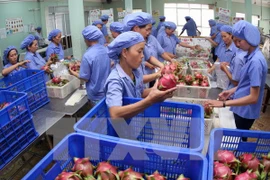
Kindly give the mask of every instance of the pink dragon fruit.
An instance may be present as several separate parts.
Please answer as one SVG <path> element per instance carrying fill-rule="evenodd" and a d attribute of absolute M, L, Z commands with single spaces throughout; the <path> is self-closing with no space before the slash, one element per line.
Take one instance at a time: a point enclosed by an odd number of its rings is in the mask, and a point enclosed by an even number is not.
<path fill-rule="evenodd" d="M 270 173 L 270 153 L 269 151 L 268 155 L 264 156 L 266 155 L 262 155 L 262 159 L 263 157 L 262 162 L 263 168 L 263 172 L 267 174 Z"/>
<path fill-rule="evenodd" d="M 214 164 L 214 178 L 217 179 L 222 178 L 224 180 L 231 180 L 232 178 L 232 173 L 231 169 L 227 166 L 223 164 L 216 161 Z"/>
<path fill-rule="evenodd" d="M 162 91 L 164 91 L 168 89 L 170 89 L 174 87 L 176 87 L 177 81 L 176 77 L 172 74 L 164 74 L 159 80 L 158 85 L 158 89 Z"/>
<path fill-rule="evenodd" d="M 192 86 L 199 86 L 199 84 L 200 84 L 198 80 L 196 80 L 192 82 Z"/>
<path fill-rule="evenodd" d="M 172 74 L 173 72 L 171 68 L 169 67 L 171 66 L 166 65 L 162 70 L 162 72 L 160 72 L 164 75 L 165 74 Z"/>
<path fill-rule="evenodd" d="M 165 179 L 167 178 L 162 175 L 157 171 L 155 171 L 152 175 L 146 176 L 147 178 L 147 180 L 167 180 Z"/>
<path fill-rule="evenodd" d="M 100 162 L 97 167 L 95 174 L 98 178 L 98 179 L 107 180 L 117 180 L 115 179 L 119 180 L 119 176 L 117 172 L 117 168 L 112 165 L 108 162 Z"/>
<path fill-rule="evenodd" d="M 236 176 L 234 180 L 253 180 L 250 176 L 250 172 L 248 171 L 243 173 L 242 173 Z"/>
<path fill-rule="evenodd" d="M 64 171 L 56 177 L 55 180 L 79 180 L 83 178 L 79 177 L 81 176 L 73 172 L 66 172 Z"/>
<path fill-rule="evenodd" d="M 59 77 L 55 77 L 52 79 L 52 83 L 58 84 L 63 80 Z"/>
<path fill-rule="evenodd" d="M 243 168 L 244 167 L 245 169 L 249 169 L 250 171 L 250 169 L 254 171 L 257 171 L 259 167 L 260 163 L 259 161 L 253 154 L 245 153 L 246 154 L 242 154 L 239 158 L 241 162 Z"/>
<path fill-rule="evenodd" d="M 186 75 L 185 77 L 185 81 L 187 85 L 191 85 L 193 81 L 193 77 L 190 75 Z"/>
<path fill-rule="evenodd" d="M 75 163 L 72 169 L 72 171 L 76 171 L 74 172 L 80 171 L 79 174 L 84 177 L 93 175 L 94 167 L 90 162 L 90 159 L 88 158 L 76 158 L 75 156 L 74 160 L 74 164 Z"/>
<path fill-rule="evenodd" d="M 183 86 L 187 85 L 186 84 L 184 80 L 180 80 L 179 82 L 178 80 L 178 85 Z"/>
<path fill-rule="evenodd" d="M 118 173 L 121 180 L 143 180 L 142 174 L 135 171 L 130 167 L 131 168 L 129 168 L 124 171 L 119 171 L 119 173 Z"/>
<path fill-rule="evenodd" d="M 203 80 L 203 75 L 201 73 L 197 72 L 195 72 L 194 76 L 195 74 L 195 79 L 201 81 Z"/>
<path fill-rule="evenodd" d="M 200 85 L 203 87 L 208 87 L 209 85 L 208 80 L 203 80 Z"/>
<path fill-rule="evenodd" d="M 186 177 L 182 174 L 176 179 L 179 180 L 189 180 L 191 179 Z"/>
<path fill-rule="evenodd" d="M 217 160 L 222 163 L 225 163 L 230 164 L 236 162 L 238 162 L 239 164 L 239 160 L 237 160 L 234 154 L 233 153 L 233 152 L 226 150 L 218 150 L 216 154 L 217 156 Z"/>

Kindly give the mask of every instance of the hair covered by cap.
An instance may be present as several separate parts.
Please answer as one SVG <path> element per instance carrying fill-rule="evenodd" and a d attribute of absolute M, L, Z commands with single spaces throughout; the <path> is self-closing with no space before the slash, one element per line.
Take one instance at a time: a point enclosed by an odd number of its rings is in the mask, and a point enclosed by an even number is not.
<path fill-rule="evenodd" d="M 215 26 L 216 25 L 216 21 L 212 19 L 211 19 L 209 20 L 208 21 L 210 26 Z"/>
<path fill-rule="evenodd" d="M 131 31 L 127 31 L 129 32 L 125 32 L 116 37 L 107 47 L 108 47 L 108 53 L 109 57 L 115 60 L 117 60 L 122 51 L 122 49 L 131 47 L 132 46 L 141 42 L 143 42 L 145 41 L 142 35 L 139 33 Z"/>
<path fill-rule="evenodd" d="M 103 22 L 100 20 L 96 20 L 91 24 L 95 26 L 99 24 L 102 25 L 103 25 Z"/>
<path fill-rule="evenodd" d="M 9 60 L 8 62 L 8 55 L 11 50 L 16 50 L 17 54 L 18 52 L 18 51 L 16 47 L 14 46 L 9 46 L 4 50 L 3 55 L 3 59 L 4 65 L 8 64 Z"/>
<path fill-rule="evenodd" d="M 109 16 L 107 15 L 102 15 L 101 18 L 102 21 L 105 21 L 109 19 Z"/>
<path fill-rule="evenodd" d="M 97 40 L 103 35 L 101 31 L 95 26 L 91 25 L 90 25 L 86 27 L 85 27 L 82 32 L 83 37 L 86 39 L 91 41 L 92 40 Z"/>
<path fill-rule="evenodd" d="M 110 30 L 115 32 L 120 33 L 124 32 L 125 28 L 123 23 L 119 22 L 114 22 L 110 24 Z"/>
<path fill-rule="evenodd" d="M 148 24 L 152 24 L 152 17 L 149 13 L 141 12 L 136 12 L 138 13 L 134 13 L 126 15 L 123 20 L 124 26 L 125 24 L 126 31 L 130 31 L 134 26 L 143 26 Z"/>
<path fill-rule="evenodd" d="M 22 42 L 20 47 L 22 50 L 28 47 L 34 40 L 38 40 L 38 37 L 31 34 L 27 36 Z"/>
<path fill-rule="evenodd" d="M 228 25 L 223 25 L 220 29 L 220 31 L 226 32 L 232 34 L 232 27 Z"/>
<path fill-rule="evenodd" d="M 247 41 L 251 46 L 258 46 L 260 43 L 260 33 L 257 27 L 246 21 L 242 20 L 240 21 L 239 21 L 234 25 L 232 30 L 233 36 L 234 36 Z"/>
<path fill-rule="evenodd" d="M 168 28 L 175 30 L 177 28 L 175 23 L 174 22 L 166 21 L 164 24 L 165 27 Z"/>
<path fill-rule="evenodd" d="M 60 32 L 61 34 L 61 30 L 57 29 L 52 30 L 49 34 L 48 39 L 50 41 L 52 41 L 52 39 L 58 35 Z"/>
<path fill-rule="evenodd" d="M 167 18 L 164 16 L 159 16 L 160 21 L 161 20 L 165 20 Z"/>

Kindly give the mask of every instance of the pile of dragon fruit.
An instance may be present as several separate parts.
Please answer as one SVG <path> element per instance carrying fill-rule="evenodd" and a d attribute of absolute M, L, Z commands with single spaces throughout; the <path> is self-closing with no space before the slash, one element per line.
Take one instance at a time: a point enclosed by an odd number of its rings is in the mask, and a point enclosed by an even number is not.
<path fill-rule="evenodd" d="M 61 87 L 68 83 L 70 81 L 66 79 L 62 79 L 61 77 L 54 77 L 51 81 L 51 83 L 47 83 L 48 86 L 54 86 Z"/>
<path fill-rule="evenodd" d="M 76 61 L 77 62 L 72 63 L 74 62 L 68 64 L 68 65 L 71 69 L 73 71 L 79 72 L 80 70 L 80 62 Z"/>
<path fill-rule="evenodd" d="M 213 113 L 213 107 L 212 107 L 208 104 L 207 103 L 203 103 L 204 111 L 204 118 L 211 118 L 211 116 Z"/>
<path fill-rule="evenodd" d="M 95 179 L 102 180 L 145 180 L 143 179 L 152 180 L 166 180 L 167 178 L 159 173 L 158 171 L 152 172 L 154 173 L 150 175 L 142 174 L 133 170 L 132 167 L 129 168 L 123 171 L 118 171 L 117 167 L 114 166 L 109 163 L 111 162 L 106 162 L 104 161 L 99 163 L 96 168 L 92 163 L 91 163 L 89 158 L 74 158 L 74 164 L 72 168 L 72 172 L 68 172 L 64 171 L 59 174 L 55 179 L 56 180 L 97 180 Z M 189 178 L 187 178 L 182 174 L 176 179 L 179 180 L 189 180 Z"/>
<path fill-rule="evenodd" d="M 4 102 L 0 104 L 0 110 L 8 106 L 10 103 L 6 102 Z"/>
<path fill-rule="evenodd" d="M 269 176 L 270 174 L 270 153 L 269 151 L 268 155 L 263 155 L 260 157 L 261 161 L 253 154 L 249 153 L 245 153 L 236 158 L 233 152 L 232 151 L 224 150 L 218 150 L 216 154 L 216 159 L 218 160 L 214 162 L 214 179 L 217 180 L 266 180 L 267 176 Z"/>
<path fill-rule="evenodd" d="M 207 69 L 212 67 L 212 64 L 207 60 L 201 60 L 197 61 L 198 60 L 194 61 L 190 61 L 190 63 L 189 63 L 192 68 L 195 69 Z"/>

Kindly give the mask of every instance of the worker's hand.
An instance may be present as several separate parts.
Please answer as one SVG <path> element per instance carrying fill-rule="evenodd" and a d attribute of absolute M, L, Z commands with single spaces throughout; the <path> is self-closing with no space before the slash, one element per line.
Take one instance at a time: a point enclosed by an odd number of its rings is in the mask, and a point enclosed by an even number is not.
<path fill-rule="evenodd" d="M 165 91 L 162 91 L 158 90 L 157 85 L 158 87 L 158 79 L 155 84 L 151 89 L 150 93 L 149 94 L 146 98 L 146 99 L 150 101 L 151 104 L 159 102 L 163 102 L 165 99 L 173 97 L 173 93 L 176 89 L 176 87 L 169 89 Z"/>
<path fill-rule="evenodd" d="M 224 62 L 221 62 L 220 67 L 221 70 L 224 71 L 228 68 L 227 67 L 228 63 Z"/>
<path fill-rule="evenodd" d="M 26 68 L 26 63 L 30 63 L 30 60 L 23 60 L 25 61 L 21 61 L 17 63 L 18 67 L 22 67 Z"/>
<path fill-rule="evenodd" d="M 190 49 L 195 50 L 196 48 L 196 46 L 191 46 Z"/>
<path fill-rule="evenodd" d="M 223 101 L 213 100 L 209 100 L 204 103 L 209 104 L 210 107 L 223 107 Z"/>
<path fill-rule="evenodd" d="M 77 72 L 72 70 L 72 66 L 69 66 L 69 70 L 70 74 L 75 76 L 78 77 L 79 75 Z"/>
<path fill-rule="evenodd" d="M 52 59 L 51 57 L 50 57 L 47 62 L 46 65 L 50 66 L 50 65 L 55 63 Z"/>
<path fill-rule="evenodd" d="M 206 71 L 210 74 L 212 74 L 214 70 L 214 68 L 210 68 Z"/>
<path fill-rule="evenodd" d="M 228 90 L 221 92 L 218 96 L 218 100 L 223 101 L 228 99 L 234 92 L 230 90 Z"/>

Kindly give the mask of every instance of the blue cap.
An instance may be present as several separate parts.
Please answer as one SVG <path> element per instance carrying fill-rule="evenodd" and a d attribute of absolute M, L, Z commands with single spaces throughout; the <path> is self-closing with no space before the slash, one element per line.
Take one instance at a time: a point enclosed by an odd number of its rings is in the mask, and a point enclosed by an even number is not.
<path fill-rule="evenodd" d="M 108 54 L 111 59 L 117 60 L 122 51 L 122 49 L 130 47 L 141 42 L 143 42 L 145 41 L 142 35 L 139 33 L 131 31 L 129 31 L 121 34 L 116 38 L 107 46 L 108 50 Z"/>
<path fill-rule="evenodd" d="M 50 41 L 52 41 L 52 39 L 58 35 L 60 32 L 61 34 L 61 30 L 57 29 L 52 30 L 49 34 L 48 39 Z"/>
<path fill-rule="evenodd" d="M 228 25 L 223 25 L 220 29 L 220 31 L 226 32 L 232 34 L 232 27 Z"/>
<path fill-rule="evenodd" d="M 220 23 L 217 23 L 216 26 L 217 26 L 217 30 L 220 31 L 220 28 L 225 24 Z"/>
<path fill-rule="evenodd" d="M 27 36 L 22 42 L 20 47 L 22 50 L 28 47 L 34 40 L 38 40 L 37 36 L 35 36 L 31 34 Z"/>
<path fill-rule="evenodd" d="M 109 16 L 107 15 L 102 15 L 101 18 L 102 21 L 107 21 L 109 18 Z"/>
<path fill-rule="evenodd" d="M 252 46 L 258 46 L 260 43 L 260 33 L 257 27 L 246 21 L 242 20 L 240 21 L 239 21 L 234 25 L 232 30 L 233 36 L 234 36 L 241 39 L 245 40 Z"/>
<path fill-rule="evenodd" d="M 110 25 L 110 30 L 118 33 L 123 33 L 125 29 L 124 24 L 120 22 L 112 22 Z"/>
<path fill-rule="evenodd" d="M 18 51 L 16 47 L 14 46 L 9 46 L 4 50 L 3 55 L 3 59 L 4 65 L 8 64 L 9 63 L 8 56 L 9 52 L 12 50 L 16 50 L 17 54 L 18 52 Z"/>
<path fill-rule="evenodd" d="M 208 21 L 210 26 L 215 26 L 216 25 L 216 21 L 212 19 L 211 19 L 209 20 Z"/>
<path fill-rule="evenodd" d="M 190 20 L 192 18 L 189 16 L 185 16 L 186 21 L 187 20 Z"/>
<path fill-rule="evenodd" d="M 165 20 L 167 18 L 164 16 L 159 16 L 160 21 L 161 20 Z"/>
<path fill-rule="evenodd" d="M 152 16 L 148 13 L 142 12 L 139 12 L 135 13 L 129 14 L 124 17 L 123 22 L 126 28 L 126 31 L 130 31 L 133 27 L 137 25 L 137 26 L 141 26 L 149 24 L 152 24 Z"/>
<path fill-rule="evenodd" d="M 156 21 L 153 17 L 152 19 L 152 25 L 155 25 L 156 23 Z"/>
<path fill-rule="evenodd" d="M 102 25 L 103 25 L 103 22 L 100 20 L 96 20 L 91 24 L 95 26 L 99 24 Z"/>
<path fill-rule="evenodd" d="M 92 40 L 97 40 L 101 37 L 102 37 L 103 34 L 102 33 L 96 26 L 90 25 L 86 27 L 85 27 L 82 32 L 83 37 L 86 39 L 91 41 Z"/>
<path fill-rule="evenodd" d="M 41 30 L 42 28 L 41 27 L 37 27 L 36 30 Z"/>
<path fill-rule="evenodd" d="M 165 27 L 168 28 L 175 30 L 177 27 L 175 23 L 174 22 L 166 21 L 164 24 Z"/>

